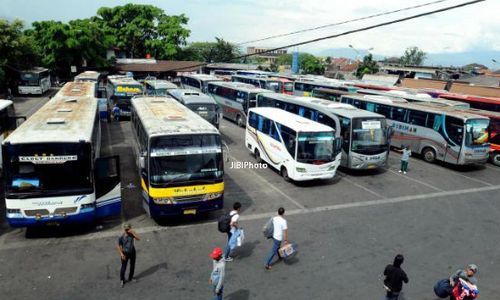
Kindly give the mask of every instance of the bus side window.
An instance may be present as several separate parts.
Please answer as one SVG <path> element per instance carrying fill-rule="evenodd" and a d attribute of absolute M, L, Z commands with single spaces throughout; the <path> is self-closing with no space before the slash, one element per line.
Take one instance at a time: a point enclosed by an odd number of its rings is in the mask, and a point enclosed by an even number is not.
<path fill-rule="evenodd" d="M 257 124 L 258 122 L 257 118 L 257 114 L 253 113 L 255 112 L 250 112 L 249 117 L 249 125 L 250 127 L 257 128 Z"/>
<path fill-rule="evenodd" d="M 366 108 L 367 111 L 375 112 L 375 104 L 373 103 L 367 103 Z"/>
<path fill-rule="evenodd" d="M 279 136 L 278 132 L 275 126 L 276 126 L 274 122 L 270 120 L 269 121 L 269 135 L 274 139 L 277 141 L 281 142 Z"/>
<path fill-rule="evenodd" d="M 301 106 L 299 106 L 298 112 L 298 116 L 299 115 L 303 117 L 305 117 L 305 108 Z"/>
<path fill-rule="evenodd" d="M 342 147 L 346 153 L 349 153 L 349 147 L 350 137 L 349 139 L 350 133 L 350 120 L 346 118 L 340 117 L 339 116 L 340 122 L 341 135 L 343 139 L 343 143 Z"/>
<path fill-rule="evenodd" d="M 257 117 L 258 121 L 257 128 L 258 131 L 263 132 L 264 124 L 264 118 L 262 116 L 258 115 Z"/>
<path fill-rule="evenodd" d="M 392 118 L 393 120 L 401 122 L 405 122 L 405 117 L 406 111 L 404 108 L 394 107 L 393 106 L 392 113 Z"/>
<path fill-rule="evenodd" d="M 463 135 L 463 129 L 464 125 L 462 120 L 452 117 L 446 116 L 445 120 L 445 124 L 446 132 L 451 141 L 459 145 L 463 144 L 462 143 Z"/>
<path fill-rule="evenodd" d="M 426 126 L 427 113 L 418 111 L 410 110 L 409 111 L 409 123 L 415 125 L 422 126 Z"/>
<path fill-rule="evenodd" d="M 280 124 L 277 124 L 278 130 L 288 151 L 293 158 L 295 158 L 295 148 L 296 132 L 293 130 L 287 127 Z"/>

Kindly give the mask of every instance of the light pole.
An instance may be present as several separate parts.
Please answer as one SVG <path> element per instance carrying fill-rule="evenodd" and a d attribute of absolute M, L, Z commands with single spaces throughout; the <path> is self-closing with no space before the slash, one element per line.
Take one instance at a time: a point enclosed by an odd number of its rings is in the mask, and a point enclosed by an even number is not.
<path fill-rule="evenodd" d="M 358 60 L 359 62 L 360 55 L 359 51 L 350 44 L 348 46 L 354 51 L 355 51 L 357 55 L 356 56 L 356 60 Z"/>

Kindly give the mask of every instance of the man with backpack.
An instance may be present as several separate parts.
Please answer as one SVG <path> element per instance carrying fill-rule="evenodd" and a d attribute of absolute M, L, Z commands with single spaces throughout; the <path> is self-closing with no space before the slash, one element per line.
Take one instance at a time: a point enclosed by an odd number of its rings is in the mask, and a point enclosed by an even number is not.
<path fill-rule="evenodd" d="M 118 242 L 117 249 L 120 255 L 121 260 L 120 281 L 120 285 L 123 289 L 125 282 L 125 275 L 127 264 L 130 259 L 130 269 L 129 274 L 128 281 L 134 281 L 133 275 L 134 275 L 136 256 L 136 252 L 134 244 L 134 240 L 140 240 L 139 236 L 132 230 L 130 224 L 126 224 L 122 227 L 124 228 L 124 233 L 119 237 Z"/>
<path fill-rule="evenodd" d="M 238 221 L 240 216 L 241 206 L 242 206 L 240 202 L 235 202 L 233 205 L 233 210 L 225 217 L 224 221 L 228 225 L 224 224 L 227 234 L 228 238 L 228 242 L 225 251 L 224 256 L 224 260 L 228 262 L 233 261 L 233 259 L 230 255 L 231 250 L 230 243 L 231 238 L 238 228 Z"/>
<path fill-rule="evenodd" d="M 284 245 L 288 244 L 288 232 L 287 221 L 284 217 L 285 210 L 282 206 L 278 210 L 278 216 L 273 217 L 271 223 L 273 227 L 273 236 L 272 234 L 273 242 L 273 246 L 271 251 L 269 254 L 265 264 L 265 269 L 270 270 L 271 268 L 271 263 L 273 259 L 276 254 L 280 255 L 278 252 L 281 246 L 282 242 L 284 242 Z"/>

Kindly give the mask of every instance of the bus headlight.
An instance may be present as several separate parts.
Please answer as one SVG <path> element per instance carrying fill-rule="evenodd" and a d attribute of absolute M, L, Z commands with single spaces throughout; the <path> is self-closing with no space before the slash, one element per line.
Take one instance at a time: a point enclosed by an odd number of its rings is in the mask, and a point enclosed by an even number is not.
<path fill-rule="evenodd" d="M 336 165 L 333 165 L 329 167 L 328 170 L 329 171 L 331 171 L 335 169 L 336 167 Z"/>
<path fill-rule="evenodd" d="M 212 200 L 218 198 L 222 196 L 222 193 L 209 193 L 204 196 L 204 200 Z"/>
<path fill-rule="evenodd" d="M 165 197 L 161 198 L 153 198 L 154 203 L 157 204 L 175 204 L 173 197 Z"/>
<path fill-rule="evenodd" d="M 7 214 L 20 214 L 21 212 L 21 210 L 19 209 L 7 209 Z"/>
<path fill-rule="evenodd" d="M 83 204 L 81 205 L 81 209 L 94 208 L 94 204 L 92 203 L 86 203 L 88 204 Z"/>
<path fill-rule="evenodd" d="M 301 173 L 305 173 L 306 171 L 306 169 L 305 168 L 297 167 L 296 166 L 296 171 Z"/>

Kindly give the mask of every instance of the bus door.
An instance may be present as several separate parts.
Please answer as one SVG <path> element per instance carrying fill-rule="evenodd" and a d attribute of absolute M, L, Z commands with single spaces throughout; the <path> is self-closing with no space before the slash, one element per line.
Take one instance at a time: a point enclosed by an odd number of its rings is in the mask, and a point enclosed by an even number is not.
<path fill-rule="evenodd" d="M 121 194 L 120 171 L 120 167 L 119 156 L 110 156 L 112 157 L 97 158 L 94 171 L 96 199 L 96 217 L 99 218 L 107 217 L 121 214 Z"/>

